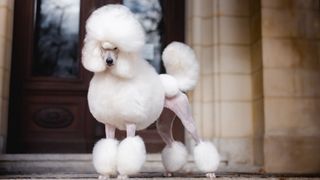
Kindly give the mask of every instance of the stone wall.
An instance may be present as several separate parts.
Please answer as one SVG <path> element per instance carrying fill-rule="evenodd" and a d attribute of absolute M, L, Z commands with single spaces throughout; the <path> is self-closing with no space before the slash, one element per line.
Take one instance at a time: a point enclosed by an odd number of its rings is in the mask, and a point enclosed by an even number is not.
<path fill-rule="evenodd" d="M 262 24 L 263 74 L 265 126 L 265 138 L 264 145 L 265 167 L 268 172 L 320 172 L 320 98 L 320 11 L 320 0 L 262 0 Z"/>
<path fill-rule="evenodd" d="M 262 88 L 254 89 L 253 84 L 262 85 L 253 81 L 253 77 L 257 77 L 262 74 L 261 67 L 253 67 L 252 55 L 257 56 L 258 50 L 252 51 L 253 47 L 259 48 L 261 43 L 257 38 L 253 40 L 251 31 L 258 29 L 253 27 L 259 26 L 259 22 L 251 23 L 254 19 L 251 1 L 247 0 L 203 0 L 199 1 L 193 0 L 188 0 L 187 5 L 187 43 L 194 48 L 198 56 L 201 66 L 201 76 L 199 84 L 192 94 L 192 98 L 194 115 L 203 138 L 214 140 L 216 142 L 224 162 L 230 165 L 253 165 L 257 162 L 261 163 L 262 145 L 260 135 L 260 141 L 256 141 L 254 134 L 259 132 L 255 132 L 254 127 L 259 126 L 262 122 L 256 123 L 254 121 L 261 121 L 260 114 L 254 117 L 254 111 L 257 112 L 255 104 L 261 105 L 259 112 L 262 111 L 262 97 L 261 92 L 254 93 Z M 256 12 L 260 11 L 258 3 Z M 256 154 L 261 160 L 256 160 Z M 260 19 L 257 14 L 255 19 Z"/>
<path fill-rule="evenodd" d="M 320 166 L 320 117 L 320 5 L 318 0 L 202 0 L 187 0 L 187 41 L 196 51 L 202 68 L 200 82 L 195 91 L 191 94 L 194 114 L 196 120 L 202 136 L 215 142 L 218 147 L 224 162 L 231 166 L 241 167 L 258 165 L 264 167 L 267 172 L 320 172 Z"/>
<path fill-rule="evenodd" d="M 14 0 L 0 0 L 0 152 L 5 152 L 5 146 L 7 131 L 8 112 L 9 92 L 10 73 L 11 57 L 12 37 L 13 15 L 13 8 Z"/>

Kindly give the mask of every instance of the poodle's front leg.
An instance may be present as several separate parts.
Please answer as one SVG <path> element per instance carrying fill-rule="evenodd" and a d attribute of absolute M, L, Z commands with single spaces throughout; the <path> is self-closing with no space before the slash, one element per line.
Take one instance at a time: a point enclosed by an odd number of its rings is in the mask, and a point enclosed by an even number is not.
<path fill-rule="evenodd" d="M 117 172 L 117 167 L 116 169 L 117 161 L 118 142 L 115 138 L 114 140 L 115 132 L 115 127 L 109 124 L 105 124 L 105 126 L 106 138 L 104 139 L 99 140 L 95 145 L 93 149 L 93 164 L 97 172 L 100 174 L 99 179 L 108 179 L 110 175 L 115 175 Z"/>
<path fill-rule="evenodd" d="M 115 129 L 117 129 L 113 126 L 107 123 L 105 125 L 105 130 L 106 138 L 108 139 L 109 138 L 113 138 L 111 139 L 115 138 Z"/>
<path fill-rule="evenodd" d="M 135 135 L 136 129 L 136 125 L 134 124 L 126 124 L 126 129 L 127 137 L 134 137 Z"/>
<path fill-rule="evenodd" d="M 118 178 L 122 179 L 127 177 L 129 175 L 135 174 L 139 172 L 145 161 L 146 157 L 146 151 L 144 143 L 141 137 L 137 136 L 135 136 L 136 129 L 136 125 L 128 123 L 127 125 L 126 123 L 127 137 L 119 144 L 117 162 L 117 166 L 119 174 Z"/>

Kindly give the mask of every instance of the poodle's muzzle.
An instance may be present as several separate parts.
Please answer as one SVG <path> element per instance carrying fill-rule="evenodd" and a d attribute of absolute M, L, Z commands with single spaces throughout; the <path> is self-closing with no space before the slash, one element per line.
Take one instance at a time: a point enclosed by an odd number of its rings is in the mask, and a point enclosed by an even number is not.
<path fill-rule="evenodd" d="M 108 67 L 109 65 L 109 67 L 113 65 L 114 65 L 118 55 L 119 51 L 117 47 L 112 44 L 107 42 L 103 42 L 101 45 L 101 54 L 102 58 L 106 63 Z"/>
<path fill-rule="evenodd" d="M 108 66 L 112 66 L 114 63 L 114 61 L 111 57 L 107 57 L 106 62 L 106 63 Z"/>

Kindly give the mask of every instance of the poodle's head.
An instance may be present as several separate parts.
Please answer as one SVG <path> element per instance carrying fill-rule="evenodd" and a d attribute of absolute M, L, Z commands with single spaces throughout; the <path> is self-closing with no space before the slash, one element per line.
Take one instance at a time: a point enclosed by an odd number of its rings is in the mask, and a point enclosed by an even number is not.
<path fill-rule="evenodd" d="M 100 72 L 104 71 L 108 68 L 112 68 L 117 62 L 120 51 L 118 47 L 106 41 L 102 42 L 94 40 L 91 38 L 87 36 L 84 42 L 84 46 L 82 50 L 82 63 L 85 68 L 90 71 L 95 72 Z"/>
<path fill-rule="evenodd" d="M 144 31 L 142 27 L 131 11 L 126 7 L 122 5 L 108 5 L 97 9 L 91 14 L 86 23 L 86 36 L 84 41 L 84 45 L 82 51 L 82 63 L 85 68 L 90 71 L 95 72 L 101 72 L 105 70 L 109 67 L 111 67 L 115 64 L 120 53 L 139 53 L 144 45 L 145 41 L 145 35 Z"/>

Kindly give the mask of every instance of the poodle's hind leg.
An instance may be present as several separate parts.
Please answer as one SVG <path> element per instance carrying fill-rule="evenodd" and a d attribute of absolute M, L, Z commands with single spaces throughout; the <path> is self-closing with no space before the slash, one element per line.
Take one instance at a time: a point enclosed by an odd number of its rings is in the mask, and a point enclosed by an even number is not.
<path fill-rule="evenodd" d="M 118 150 L 117 163 L 117 167 L 119 174 L 118 178 L 121 179 L 125 178 L 129 175 L 135 174 L 139 172 L 145 161 L 146 157 L 146 151 L 144 143 L 141 137 L 137 136 L 135 136 L 136 126 L 135 124 L 127 124 L 126 127 L 127 132 L 127 136 L 124 140 L 123 139 L 119 145 Z"/>
<path fill-rule="evenodd" d="M 172 133 L 172 129 L 173 123 L 176 117 L 176 115 L 170 110 L 166 108 L 164 108 L 156 124 L 157 126 L 157 130 L 160 136 L 166 144 L 167 145 L 171 146 L 173 141 L 174 141 Z"/>
<path fill-rule="evenodd" d="M 183 125 L 186 129 L 191 135 L 196 142 L 198 144 L 201 140 L 198 135 L 195 122 L 192 117 L 191 111 L 187 96 L 183 93 L 181 92 L 172 98 L 167 98 L 165 102 L 165 107 L 169 109 L 175 113 L 180 119 Z"/>
<path fill-rule="evenodd" d="M 206 173 L 208 173 L 212 176 L 218 167 L 220 160 L 219 155 L 215 147 L 211 142 L 207 141 L 202 141 L 199 137 L 197 133 L 195 121 L 193 120 L 190 107 L 187 96 L 184 93 L 180 92 L 179 94 L 172 98 L 166 99 L 165 103 L 165 107 L 173 111 L 180 119 L 182 123 L 186 129 L 192 136 L 196 142 L 196 146 L 193 153 L 195 162 L 198 168 L 202 171 Z"/>
<path fill-rule="evenodd" d="M 162 162 L 164 166 L 166 171 L 165 175 L 167 176 L 171 176 L 172 174 L 170 173 L 180 170 L 187 161 L 188 153 L 185 147 L 181 142 L 175 141 L 174 140 L 172 133 L 172 129 L 173 123 L 176 117 L 175 113 L 170 110 L 166 108 L 164 108 L 157 123 L 157 130 L 159 134 L 166 144 L 165 148 L 163 150 L 161 155 L 162 159 Z"/>
<path fill-rule="evenodd" d="M 115 127 L 109 124 L 105 124 L 106 138 L 104 139 L 99 140 L 94 146 L 93 151 L 93 163 L 94 167 L 99 174 L 100 174 L 99 179 L 108 179 L 110 175 L 115 175 L 117 172 L 117 161 L 118 141 L 114 139 L 115 131 Z"/>

